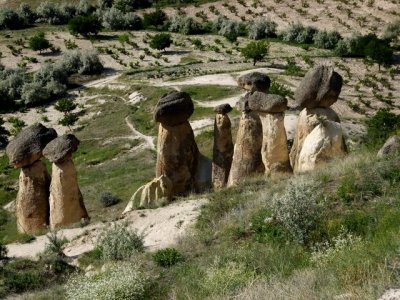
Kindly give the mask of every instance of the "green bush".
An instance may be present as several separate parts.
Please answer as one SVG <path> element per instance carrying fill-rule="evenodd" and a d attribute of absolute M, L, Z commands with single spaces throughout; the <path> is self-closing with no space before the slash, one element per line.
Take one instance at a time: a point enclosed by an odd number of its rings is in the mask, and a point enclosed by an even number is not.
<path fill-rule="evenodd" d="M 386 109 L 379 109 L 374 116 L 366 120 L 367 129 L 366 142 L 369 146 L 373 147 L 378 146 L 384 143 L 387 139 L 387 138 L 396 133 L 396 131 L 400 129 L 400 115 L 395 114 Z"/>
<path fill-rule="evenodd" d="M 47 239 L 47 241 L 45 249 L 46 252 L 55 254 L 60 256 L 64 256 L 63 250 L 63 246 L 69 241 L 66 238 L 58 235 L 57 231 L 51 231 L 50 233 L 46 235 Z"/>
<path fill-rule="evenodd" d="M 85 37 L 86 37 L 93 34 L 93 35 L 97 35 L 98 33 L 102 28 L 102 26 L 100 20 L 94 15 L 91 15 L 87 16 L 77 16 L 70 20 L 68 24 L 68 28 L 71 33 L 75 35 L 79 34 Z"/>
<path fill-rule="evenodd" d="M 113 224 L 110 228 L 105 230 L 99 238 L 97 242 L 97 248 L 99 248 L 102 254 L 102 258 L 105 260 L 123 260 L 128 259 L 138 253 L 144 251 L 143 237 L 134 232 L 129 231 L 125 225 L 119 224 L 121 225 Z"/>
<path fill-rule="evenodd" d="M 250 225 L 250 229 L 256 241 L 263 243 L 268 242 L 285 242 L 287 238 L 287 233 L 285 229 L 279 224 L 273 221 L 272 216 L 270 210 L 262 209 L 252 216 Z"/>
<path fill-rule="evenodd" d="M 316 46 L 320 48 L 327 49 L 334 49 L 342 38 L 339 32 L 335 31 L 331 31 L 329 32 L 325 30 L 323 30 L 318 32 L 314 35 L 313 40 Z"/>
<path fill-rule="evenodd" d="M 166 33 L 159 33 L 161 34 L 156 34 L 151 40 L 149 45 L 150 45 L 151 48 L 159 50 L 164 50 L 164 49 L 169 47 L 172 43 L 171 35 Z"/>
<path fill-rule="evenodd" d="M 42 51 L 50 48 L 51 46 L 50 42 L 45 38 L 45 36 L 44 32 L 39 32 L 34 36 L 29 39 L 29 46 L 32 50 L 41 52 Z"/>
<path fill-rule="evenodd" d="M 257 41 L 251 42 L 245 47 L 241 49 L 241 52 L 243 56 L 247 59 L 251 59 L 253 62 L 253 66 L 255 66 L 257 62 L 262 60 L 268 55 L 269 51 L 269 43 L 265 41 L 261 40 L 262 41 Z"/>
<path fill-rule="evenodd" d="M 300 23 L 292 23 L 288 28 L 288 29 L 281 34 L 284 41 L 288 42 L 306 44 L 312 44 L 314 36 L 318 31 L 316 28 L 308 26 L 304 26 Z"/>
<path fill-rule="evenodd" d="M 5 246 L 1 240 L 0 241 L 0 262 L 3 259 L 7 258 L 8 250 L 6 246 L 6 244 Z"/>
<path fill-rule="evenodd" d="M 109 207 L 116 204 L 120 202 L 120 199 L 112 194 L 113 193 L 107 192 L 103 192 L 100 197 L 100 201 L 103 207 Z"/>
<path fill-rule="evenodd" d="M 284 84 L 278 82 L 274 80 L 272 80 L 271 85 L 269 89 L 269 93 L 271 94 L 275 94 L 280 95 L 284 97 L 291 97 L 293 96 L 293 92 L 291 91 L 289 87 Z"/>
<path fill-rule="evenodd" d="M 151 27 L 159 28 L 162 27 L 167 20 L 167 16 L 164 11 L 158 9 L 152 12 L 146 13 L 145 13 L 143 17 L 143 21 L 144 25 L 146 28 Z"/>
<path fill-rule="evenodd" d="M 183 256 L 182 255 L 179 251 L 174 248 L 166 248 L 156 251 L 153 255 L 153 259 L 157 264 L 158 265 L 164 267 L 169 267 L 174 265 L 183 260 Z"/>
<path fill-rule="evenodd" d="M 274 38 L 277 36 L 276 31 L 277 27 L 277 23 L 268 18 L 257 18 L 247 26 L 248 37 L 251 39 L 257 40 L 267 38 L 267 37 Z"/>

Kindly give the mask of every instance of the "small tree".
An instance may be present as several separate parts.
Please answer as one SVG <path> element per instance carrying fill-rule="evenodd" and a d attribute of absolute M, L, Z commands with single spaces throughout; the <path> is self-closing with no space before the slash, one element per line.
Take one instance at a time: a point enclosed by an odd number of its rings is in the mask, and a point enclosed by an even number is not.
<path fill-rule="evenodd" d="M 0 116 L 0 149 L 4 148 L 7 144 L 8 142 L 8 138 L 9 134 L 8 130 L 4 128 L 4 121 Z"/>
<path fill-rule="evenodd" d="M 171 45 L 172 42 L 171 35 L 166 33 L 159 33 L 161 34 L 156 34 L 152 39 L 149 44 L 151 48 L 159 50 L 163 50 Z"/>
<path fill-rule="evenodd" d="M 393 60 L 392 55 L 393 57 L 393 52 L 387 42 L 379 39 L 374 39 L 369 42 L 366 47 L 365 51 L 365 55 L 373 61 L 377 63 L 378 63 L 379 69 L 380 70 L 381 65 L 387 66 L 391 64 Z"/>
<path fill-rule="evenodd" d="M 145 27 L 150 27 L 150 26 L 154 27 L 158 27 L 164 25 L 164 21 L 165 23 L 167 20 L 167 15 L 161 10 L 156 10 L 156 11 L 144 14 L 144 23 Z"/>
<path fill-rule="evenodd" d="M 249 43 L 246 47 L 242 48 L 241 52 L 243 56 L 247 59 L 252 59 L 253 61 L 253 66 L 255 66 L 257 62 L 262 60 L 268 55 L 269 51 L 269 43 L 265 41 L 261 40 L 262 41 L 256 41 Z"/>
<path fill-rule="evenodd" d="M 50 42 L 46 39 L 44 32 L 39 32 L 34 36 L 29 39 L 29 48 L 35 51 L 39 51 L 40 53 L 44 50 L 49 49 L 51 46 Z"/>
<path fill-rule="evenodd" d="M 71 126 L 72 126 L 77 122 L 78 118 L 77 114 L 71 112 L 78 106 L 70 100 L 68 99 L 61 99 L 56 103 L 55 108 L 57 110 L 63 113 L 63 117 L 59 120 L 59 124 L 63 126 L 67 126 L 71 131 Z"/>
<path fill-rule="evenodd" d="M 76 35 L 79 34 L 85 37 L 86 37 L 93 34 L 93 35 L 97 35 L 98 33 L 102 28 L 101 21 L 94 15 L 90 15 L 88 16 L 77 16 L 70 20 L 68 24 L 68 28 L 72 34 Z"/>

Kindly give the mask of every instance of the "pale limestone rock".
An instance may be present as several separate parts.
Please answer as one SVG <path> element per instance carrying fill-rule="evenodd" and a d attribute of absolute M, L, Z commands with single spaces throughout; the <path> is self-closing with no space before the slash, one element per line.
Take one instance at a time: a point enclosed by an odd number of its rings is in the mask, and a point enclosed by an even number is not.
<path fill-rule="evenodd" d="M 284 125 L 284 113 L 270 113 L 258 112 L 261 121 L 263 134 L 262 146 L 261 150 L 262 160 L 265 167 L 265 175 L 273 175 L 281 173 L 291 173 L 292 169 L 290 163 L 286 132 Z"/>
<path fill-rule="evenodd" d="M 379 151 L 377 155 L 379 157 L 384 157 L 384 156 L 393 154 L 397 152 L 400 152 L 400 136 L 395 135 L 395 136 L 390 137 L 385 143 Z"/>
<path fill-rule="evenodd" d="M 234 147 L 232 139 L 231 126 L 231 122 L 229 116 L 225 114 L 219 113 L 215 115 L 214 132 L 213 160 L 212 167 L 212 178 L 213 186 L 214 190 L 218 190 L 225 186 L 226 186 L 228 179 L 231 167 Z"/>
<path fill-rule="evenodd" d="M 18 231 L 22 233 L 34 234 L 47 227 L 49 220 L 49 195 L 50 177 L 46 168 L 43 162 L 38 160 L 30 165 L 22 168 L 19 178 L 19 189 L 16 201 L 16 214 Z"/>
<path fill-rule="evenodd" d="M 335 122 L 333 121 L 325 120 L 315 127 L 305 139 L 299 155 L 296 171 L 299 173 L 310 171 L 315 169 L 315 167 L 321 163 L 326 162 L 336 157 L 339 157 L 345 154 L 345 147 L 342 129 L 340 123 Z"/>
<path fill-rule="evenodd" d="M 133 210 L 137 208 L 152 208 L 161 206 L 167 204 L 172 201 L 172 189 L 173 185 L 170 179 L 166 175 L 162 175 L 159 177 L 154 179 L 150 182 L 140 187 L 134 194 L 131 198 L 126 208 L 123 213 L 126 213 Z"/>
<path fill-rule="evenodd" d="M 256 112 L 248 112 L 244 111 L 241 116 L 237 136 L 232 162 L 232 163 L 227 186 L 235 185 L 242 181 L 247 177 L 251 175 L 264 172 L 265 168 L 263 164 L 261 155 L 262 139 L 262 127 L 260 119 Z"/>

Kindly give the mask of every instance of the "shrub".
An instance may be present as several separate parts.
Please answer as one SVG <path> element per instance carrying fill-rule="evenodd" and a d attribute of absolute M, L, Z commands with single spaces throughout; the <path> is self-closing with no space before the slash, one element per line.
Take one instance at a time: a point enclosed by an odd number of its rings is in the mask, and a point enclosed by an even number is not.
<path fill-rule="evenodd" d="M 0 241 L 0 260 L 7 258 L 8 250 L 6 246 L 6 244 L 5 246 L 1 240 Z"/>
<path fill-rule="evenodd" d="M 278 194 L 273 197 L 271 205 L 272 217 L 286 229 L 294 241 L 302 244 L 308 242 L 309 236 L 311 232 L 315 227 L 321 213 L 321 206 L 318 202 L 318 195 L 315 187 L 312 183 L 297 179 L 289 181 L 286 189 L 282 194 Z"/>
<path fill-rule="evenodd" d="M 80 58 L 81 65 L 77 72 L 80 74 L 90 75 L 93 74 L 98 74 L 102 72 L 104 68 L 101 62 L 100 61 L 98 54 L 95 50 L 90 50 L 82 52 L 81 51 Z"/>
<path fill-rule="evenodd" d="M 262 39 L 269 37 L 273 38 L 277 36 L 276 34 L 277 24 L 270 19 L 268 18 L 258 18 L 249 24 L 247 29 L 248 33 L 248 37 L 251 39 L 257 40 Z"/>
<path fill-rule="evenodd" d="M 379 71 L 381 66 L 381 65 L 388 66 L 392 64 L 393 60 L 393 52 L 389 45 L 386 41 L 378 39 L 372 39 L 367 45 L 365 49 L 365 56 L 375 62 L 379 65 Z"/>
<path fill-rule="evenodd" d="M 169 47 L 172 43 L 171 35 L 166 33 L 159 33 L 161 34 L 156 34 L 151 40 L 149 44 L 151 48 L 159 50 L 164 50 L 164 49 Z"/>
<path fill-rule="evenodd" d="M 218 30 L 218 34 L 223 36 L 231 42 L 235 42 L 239 36 L 243 35 L 244 28 L 242 26 L 239 22 L 234 21 L 226 19 L 224 19 L 220 25 L 220 29 Z"/>
<path fill-rule="evenodd" d="M 10 133 L 15 136 L 16 135 L 26 126 L 26 123 L 22 120 L 16 117 L 9 117 L 7 121 L 12 124 L 12 128 L 10 132 Z"/>
<path fill-rule="evenodd" d="M 59 256 L 64 256 L 63 250 L 63 246 L 69 241 L 66 238 L 58 235 L 57 231 L 51 231 L 50 233 L 46 235 L 48 242 L 46 243 L 45 250 L 47 252 L 55 254 Z"/>
<path fill-rule="evenodd" d="M 54 25 L 64 24 L 69 21 L 67 20 L 66 20 L 62 10 L 56 4 L 52 2 L 44 1 L 45 2 L 41 2 L 39 6 L 37 7 L 36 12 L 38 16 L 38 21 L 45 22 Z"/>
<path fill-rule="evenodd" d="M 40 53 L 44 50 L 49 49 L 51 46 L 50 42 L 45 38 L 45 36 L 44 32 L 40 32 L 38 33 L 29 39 L 29 48 L 35 51 L 39 51 Z"/>
<path fill-rule="evenodd" d="M 97 245 L 101 252 L 103 260 L 122 260 L 127 259 L 144 250 L 143 237 L 138 235 L 136 232 L 131 232 L 127 229 L 126 225 L 121 225 L 113 224 L 109 229 L 105 230 L 98 240 Z"/>
<path fill-rule="evenodd" d="M 31 7 L 27 4 L 26 3 L 22 3 L 19 7 L 17 12 L 21 20 L 23 20 L 25 26 L 28 26 L 32 24 L 36 21 L 37 17 L 37 15 L 36 13 L 32 11 Z"/>
<path fill-rule="evenodd" d="M 387 139 L 387 138 L 396 133 L 396 131 L 400 129 L 400 116 L 393 113 L 386 109 L 379 109 L 374 116 L 366 120 L 367 130 L 366 141 L 369 146 L 375 146 L 383 144 Z"/>
<path fill-rule="evenodd" d="M 315 45 L 320 48 L 327 49 L 333 49 L 337 46 L 338 42 L 342 39 L 340 34 L 336 31 L 333 31 L 329 32 L 325 30 L 323 30 L 316 33 L 313 38 Z"/>
<path fill-rule="evenodd" d="M 25 23 L 23 19 L 19 16 L 17 12 L 11 9 L 6 7 L 7 8 L 0 8 L 0 29 L 9 29 L 13 30 L 18 29 L 25 27 Z"/>
<path fill-rule="evenodd" d="M 183 256 L 182 255 L 179 251 L 174 248 L 166 248 L 156 251 L 153 255 L 153 259 L 157 264 L 158 265 L 164 267 L 169 267 L 174 265 L 183 260 Z"/>
<path fill-rule="evenodd" d="M 182 16 L 178 15 L 174 15 L 170 20 L 168 30 L 172 32 L 178 32 L 185 35 L 199 34 L 204 32 L 202 25 L 192 18 L 190 17 Z"/>
<path fill-rule="evenodd" d="M 148 27 L 155 27 L 157 28 L 163 26 L 164 24 L 167 20 L 167 15 L 161 10 L 158 9 L 153 12 L 147 13 L 144 14 L 143 19 L 144 26 L 147 28 Z"/>
<path fill-rule="evenodd" d="M 115 7 L 123 12 L 129 12 L 142 8 L 146 8 L 151 7 L 152 2 L 148 0 L 119 0 L 115 2 Z"/>
<path fill-rule="evenodd" d="M 257 62 L 262 60 L 268 55 L 269 51 L 269 43 L 265 41 L 253 41 L 255 42 L 250 42 L 247 46 L 241 49 L 241 53 L 246 59 L 250 59 L 254 61 L 253 62 L 254 67 Z"/>
<path fill-rule="evenodd" d="M 317 33 L 317 29 L 313 27 L 308 26 L 304 26 L 300 23 L 292 23 L 288 28 L 287 30 L 282 33 L 282 39 L 287 42 L 299 43 L 306 44 L 310 44 L 313 42 L 313 38 L 316 33 Z"/>
<path fill-rule="evenodd" d="M 143 28 L 143 20 L 137 15 L 132 13 L 128 13 L 124 15 L 125 23 L 125 29 L 135 30 L 139 30 Z"/>
<path fill-rule="evenodd" d="M 105 271 L 88 277 L 83 275 L 78 275 L 71 278 L 65 286 L 66 294 L 66 299 L 77 300 L 90 300 L 94 299 L 103 300 L 139 299 L 144 299 L 149 286 L 149 278 L 142 272 L 137 264 L 127 263 L 123 264 L 114 264 L 108 265 Z"/>
<path fill-rule="evenodd" d="M 77 16 L 70 20 L 68 24 L 68 28 L 71 33 L 75 35 L 79 34 L 86 37 L 92 34 L 97 36 L 98 32 L 102 29 L 102 26 L 100 20 L 94 15 L 91 15 L 87 16 Z"/>
<path fill-rule="evenodd" d="M 400 19 L 398 20 L 397 20 L 387 24 L 384 31 L 382 38 L 388 40 L 392 41 L 396 46 L 399 46 L 400 42 Z"/>
<path fill-rule="evenodd" d="M 45 87 L 44 88 L 40 82 L 30 82 L 32 83 L 28 83 L 23 86 L 21 98 L 24 104 L 28 106 L 32 106 L 46 102 L 50 97 L 50 93 Z"/>
<path fill-rule="evenodd" d="M 113 193 L 107 192 L 105 192 L 101 194 L 100 201 L 103 207 L 109 207 L 116 204 L 120 202 L 120 199 L 112 194 Z"/>
<path fill-rule="evenodd" d="M 274 80 L 272 80 L 271 85 L 269 91 L 270 94 L 275 94 L 280 95 L 286 97 L 291 97 L 293 96 L 293 92 L 291 91 L 289 87 Z"/>
<path fill-rule="evenodd" d="M 115 30 L 122 30 L 126 29 L 137 30 L 142 29 L 143 25 L 143 22 L 141 18 L 133 13 L 124 13 L 118 9 L 114 7 L 104 12 L 102 17 L 103 25 L 107 28 Z"/>
<path fill-rule="evenodd" d="M 8 137 L 10 133 L 9 132 L 7 129 L 5 129 L 3 125 L 4 125 L 5 121 L 0 116 L 0 149 L 4 149 L 8 142 Z M 0 225 L 2 225 L 1 222 L 0 220 Z M 0 212 L 1 214 L 1 210 Z M 1 253 L 1 249 L 0 251 Z M 1 254 L 0 256 L 1 258 Z"/>

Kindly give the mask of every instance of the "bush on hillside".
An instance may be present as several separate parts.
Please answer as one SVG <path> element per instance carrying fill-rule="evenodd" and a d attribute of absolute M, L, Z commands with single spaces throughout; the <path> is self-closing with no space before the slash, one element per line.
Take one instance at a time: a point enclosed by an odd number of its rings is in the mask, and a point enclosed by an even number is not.
<path fill-rule="evenodd" d="M 183 260 L 183 256 L 182 255 L 179 251 L 174 248 L 164 248 L 166 249 L 161 249 L 157 251 L 153 254 L 153 259 L 157 264 L 158 265 L 164 267 L 170 267 L 174 265 Z"/>
<path fill-rule="evenodd" d="M 262 60 L 268 55 L 269 51 L 269 43 L 265 41 L 261 40 L 262 41 L 255 41 L 251 42 L 245 47 L 241 49 L 241 52 L 243 56 L 247 59 L 251 59 L 253 61 L 253 65 L 255 66 L 257 62 Z"/>
<path fill-rule="evenodd" d="M 114 7 L 123 12 L 130 12 L 143 8 L 147 8 L 151 7 L 152 3 L 150 0 L 117 0 L 114 6 Z"/>
<path fill-rule="evenodd" d="M 383 144 L 391 135 L 396 134 L 397 131 L 400 130 L 400 115 L 395 114 L 386 109 L 379 109 L 374 116 L 366 120 L 367 130 L 366 141 L 368 145 L 373 146 L 379 146 Z"/>
<path fill-rule="evenodd" d="M 153 12 L 145 13 L 143 17 L 143 21 L 144 25 L 146 28 L 151 27 L 158 28 L 162 27 L 167 20 L 167 16 L 164 11 L 158 9 L 154 11 Z"/>
<path fill-rule="evenodd" d="M 246 34 L 246 29 L 244 25 L 242 23 L 234 21 L 227 19 L 226 19 L 222 21 L 223 22 L 219 25 L 220 27 L 219 31 L 218 29 L 218 34 L 223 36 L 228 40 L 231 42 L 235 42 L 239 36 L 242 36 Z"/>
<path fill-rule="evenodd" d="M 101 203 L 103 207 L 109 207 L 114 205 L 120 202 L 120 199 L 111 193 L 109 192 L 105 192 L 101 194 L 100 199 L 100 203 Z"/>
<path fill-rule="evenodd" d="M 19 7 L 17 11 L 18 14 L 20 18 L 24 21 L 24 25 L 27 26 L 31 25 L 35 22 L 37 18 L 37 14 L 33 11 L 29 5 L 25 3 L 22 3 Z"/>
<path fill-rule="evenodd" d="M 39 6 L 37 7 L 36 12 L 38 16 L 38 21 L 41 22 L 45 22 L 49 24 L 56 25 L 64 24 L 68 22 L 67 17 L 66 19 L 66 14 L 64 14 L 65 10 L 62 10 L 62 8 L 56 4 L 52 2 L 44 1 L 45 2 L 41 2 Z"/>
<path fill-rule="evenodd" d="M 397 20 L 387 24 L 384 31 L 382 38 L 391 41 L 396 47 L 400 46 L 400 19 L 398 20 Z"/>
<path fill-rule="evenodd" d="M 127 29 L 136 30 L 142 29 L 143 25 L 142 19 L 138 16 L 132 13 L 124 13 L 113 6 L 112 8 L 104 12 L 102 19 L 104 27 L 115 30 L 123 30 Z"/>
<path fill-rule="evenodd" d="M 79 34 L 85 37 L 89 36 L 90 35 L 97 35 L 100 30 L 102 29 L 102 25 L 100 21 L 97 16 L 93 15 L 88 15 L 90 16 L 77 16 L 70 20 L 68 24 L 68 28 L 71 33 L 75 35 Z"/>
<path fill-rule="evenodd" d="M 149 45 L 150 45 L 151 48 L 159 50 L 164 50 L 164 49 L 169 47 L 172 43 L 171 35 L 166 33 L 159 33 L 161 34 L 156 34 L 151 40 Z"/>
<path fill-rule="evenodd" d="M 19 14 L 14 10 L 10 8 L 4 7 L 6 8 L 0 8 L 0 29 L 12 29 L 10 30 L 20 29 L 26 26 L 25 24 L 25 20 L 21 18 Z"/>
<path fill-rule="evenodd" d="M 3 118 L 0 117 L 0 149 L 4 149 L 8 143 L 8 138 L 10 134 L 8 130 L 3 126 L 5 122 L 3 119 Z M 0 220 L 0 225 L 2 225 L 1 222 Z M 1 210 L 0 212 L 1 214 Z M 0 219 L 1 221 L 1 217 Z M 0 251 L 1 253 L 1 249 Z"/>
<path fill-rule="evenodd" d="M 323 30 L 318 32 L 314 35 L 313 40 L 316 46 L 320 48 L 327 49 L 334 49 L 342 38 L 339 32 L 335 31 L 331 31 L 329 32 L 325 30 Z"/>
<path fill-rule="evenodd" d="M 277 36 L 276 31 L 277 27 L 277 23 L 273 22 L 271 19 L 267 18 L 256 18 L 255 20 L 248 25 L 247 29 L 248 33 L 248 38 L 256 40 L 263 39 L 268 37 L 273 38 Z"/>
<path fill-rule="evenodd" d="M 310 26 L 305 26 L 300 23 L 292 23 L 288 28 L 288 29 L 281 34 L 284 41 L 289 42 L 306 44 L 310 44 L 314 42 L 313 41 L 314 35 L 319 31 L 315 28 Z"/>
<path fill-rule="evenodd" d="M 284 84 L 278 82 L 274 80 L 272 80 L 271 85 L 269 89 L 269 93 L 271 94 L 275 94 L 280 95 L 284 97 L 291 97 L 293 96 L 293 92 L 291 91 L 289 87 Z"/>
<path fill-rule="evenodd" d="M 174 15 L 170 20 L 168 30 L 171 32 L 178 32 L 185 35 L 190 35 L 199 34 L 204 32 L 204 29 L 202 25 L 194 19 L 190 17 L 182 16 L 178 15 Z"/>
<path fill-rule="evenodd" d="M 39 51 L 40 53 L 44 50 L 46 50 L 50 48 L 51 46 L 50 42 L 46 39 L 45 34 L 44 32 L 40 32 L 30 38 L 29 41 L 29 48 L 33 50 L 34 51 Z"/>

